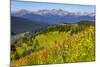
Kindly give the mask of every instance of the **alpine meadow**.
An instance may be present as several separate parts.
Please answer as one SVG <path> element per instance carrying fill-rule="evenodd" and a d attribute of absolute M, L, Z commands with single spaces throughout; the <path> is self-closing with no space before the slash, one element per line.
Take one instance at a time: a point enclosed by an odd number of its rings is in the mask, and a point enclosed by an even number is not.
<path fill-rule="evenodd" d="M 11 61 L 11 66 L 27 66 L 34 65 L 59 64 L 66 63 L 85 62 L 91 62 L 95 61 L 95 6 L 93 5 L 84 5 L 66 4 L 49 3 L 43 2 L 34 2 L 16 1 L 11 1 L 11 55 L 10 59 Z"/>

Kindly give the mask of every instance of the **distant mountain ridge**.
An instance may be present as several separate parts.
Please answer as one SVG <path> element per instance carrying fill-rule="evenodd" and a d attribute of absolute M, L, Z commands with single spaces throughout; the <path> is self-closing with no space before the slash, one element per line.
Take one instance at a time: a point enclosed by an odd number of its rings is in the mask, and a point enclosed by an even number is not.
<path fill-rule="evenodd" d="M 52 10 L 45 9 L 36 11 L 32 11 L 24 9 L 20 9 L 22 10 L 19 10 L 11 13 L 14 15 L 24 15 L 29 13 L 42 15 L 47 14 L 57 15 L 62 16 L 69 15 L 78 16 L 76 15 L 81 16 L 95 16 L 95 13 L 93 12 L 87 13 L 89 12 L 83 12 L 85 13 L 79 12 L 73 12 L 65 11 L 61 9 L 50 9 Z"/>
<path fill-rule="evenodd" d="M 32 11 L 23 9 L 22 10 L 16 11 L 12 13 L 12 16 L 20 17 L 34 21 L 43 22 L 45 22 L 49 24 L 59 24 L 61 22 L 74 23 L 85 20 L 88 21 L 86 20 L 91 21 L 95 21 L 95 13 L 93 12 L 90 13 L 86 12 L 83 13 L 79 12 L 71 12 L 65 11 L 61 9 L 53 9 L 49 10 L 45 9 L 36 11 Z"/>

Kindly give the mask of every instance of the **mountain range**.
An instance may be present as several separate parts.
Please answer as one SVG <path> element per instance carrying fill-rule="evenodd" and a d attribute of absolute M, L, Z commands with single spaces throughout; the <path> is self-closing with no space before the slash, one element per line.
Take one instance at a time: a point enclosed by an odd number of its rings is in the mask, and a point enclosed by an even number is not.
<path fill-rule="evenodd" d="M 79 12 L 73 12 L 65 11 L 61 9 L 53 9 L 49 10 L 45 9 L 36 11 L 33 11 L 23 9 L 16 11 L 12 12 L 12 16 L 20 17 L 23 18 L 28 19 L 33 21 L 44 22 L 50 24 L 58 24 L 62 22 L 70 23 L 74 23 L 85 20 L 91 21 L 95 21 L 95 13 L 93 12 L 90 13 L 86 12 L 83 13 Z"/>

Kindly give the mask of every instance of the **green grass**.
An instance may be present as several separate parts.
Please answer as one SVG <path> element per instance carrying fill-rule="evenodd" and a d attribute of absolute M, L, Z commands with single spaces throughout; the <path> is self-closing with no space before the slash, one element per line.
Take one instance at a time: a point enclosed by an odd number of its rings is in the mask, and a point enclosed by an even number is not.
<path fill-rule="evenodd" d="M 37 40 L 38 40 L 39 45 L 42 46 L 48 46 L 55 43 L 56 42 L 58 42 L 64 39 L 68 32 L 64 32 L 54 31 L 55 32 L 50 32 L 43 34 L 38 35 L 34 38 Z"/>

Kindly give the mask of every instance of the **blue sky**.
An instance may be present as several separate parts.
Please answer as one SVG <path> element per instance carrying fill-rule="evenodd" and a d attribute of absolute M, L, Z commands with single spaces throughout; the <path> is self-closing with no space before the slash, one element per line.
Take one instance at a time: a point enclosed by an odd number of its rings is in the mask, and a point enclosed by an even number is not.
<path fill-rule="evenodd" d="M 34 11 L 45 9 L 60 9 L 72 12 L 95 12 L 95 6 L 91 5 L 80 5 L 66 4 L 57 4 L 51 3 L 37 2 L 30 2 L 16 1 L 11 1 L 11 11 L 17 11 L 15 10 L 25 9 L 29 10 Z"/>

